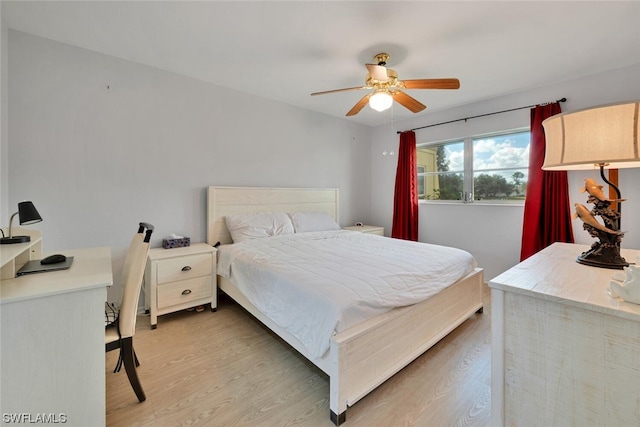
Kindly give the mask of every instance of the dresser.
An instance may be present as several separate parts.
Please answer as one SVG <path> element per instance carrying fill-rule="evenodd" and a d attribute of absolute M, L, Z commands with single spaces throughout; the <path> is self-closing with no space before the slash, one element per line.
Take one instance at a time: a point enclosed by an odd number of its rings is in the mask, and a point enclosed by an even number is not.
<path fill-rule="evenodd" d="M 364 233 L 374 234 L 377 235 L 384 236 L 384 227 L 379 226 L 367 225 L 356 225 L 354 226 L 350 226 L 344 227 L 342 228 L 346 230 L 357 231 Z"/>
<path fill-rule="evenodd" d="M 609 296 L 607 290 L 613 276 L 623 272 L 578 264 L 575 258 L 590 247 L 585 245 L 555 243 L 490 281 L 492 300 L 492 426 L 640 426 L 640 306 Z M 635 262 L 640 255 L 640 250 L 624 250 L 620 252 L 629 262 Z"/>
<path fill-rule="evenodd" d="M 0 285 L 0 382 L 0 410 L 4 423 L 59 423 L 68 426 L 105 426 L 105 381 L 104 306 L 108 288 L 112 283 L 111 249 L 106 247 L 62 251 L 65 255 L 75 257 L 70 269 L 26 275 L 14 278 L 3 276 Z M 19 268 L 26 258 L 39 259 L 33 255 L 40 250 L 40 239 L 32 237 L 32 242 L 1 247 L 3 275 Z M 17 254 L 13 259 L 8 256 L 13 253 Z"/>
<path fill-rule="evenodd" d="M 149 311 L 151 328 L 155 329 L 157 325 L 157 318 L 161 315 L 201 305 L 210 304 L 211 310 L 215 311 L 217 306 L 216 269 L 216 248 L 204 243 L 195 243 L 190 246 L 170 249 L 158 248 L 150 249 L 144 276 L 145 306 Z"/>

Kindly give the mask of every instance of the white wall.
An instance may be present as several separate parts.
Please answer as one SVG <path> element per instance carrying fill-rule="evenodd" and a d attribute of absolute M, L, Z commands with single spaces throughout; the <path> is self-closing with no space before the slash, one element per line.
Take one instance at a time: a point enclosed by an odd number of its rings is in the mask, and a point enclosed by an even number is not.
<path fill-rule="evenodd" d="M 640 64 L 625 68 L 480 102 L 444 111 L 437 112 L 418 118 L 395 123 L 393 127 L 381 126 L 374 130 L 372 150 L 372 220 L 375 224 L 384 225 L 389 234 L 391 230 L 393 196 L 397 157 L 383 156 L 382 151 L 397 151 L 399 137 L 395 132 L 422 126 L 551 101 L 566 97 L 568 102 L 560 104 L 564 112 L 615 102 L 640 99 L 640 86 L 637 79 L 640 74 Z M 489 280 L 519 262 L 522 227 L 523 206 L 492 206 L 476 204 L 448 203 L 439 204 L 426 202 L 419 205 L 419 240 L 463 248 L 471 252 L 485 270 L 485 280 Z M 479 134 L 530 126 L 530 109 L 525 109 L 512 112 L 443 125 L 416 131 L 417 143 L 445 140 Z M 637 219 L 640 211 L 640 169 L 621 169 L 619 182 L 623 197 L 628 199 L 623 206 L 623 229 L 627 232 L 622 243 L 623 248 L 640 248 L 640 223 Z M 597 172 L 570 172 L 569 177 L 571 204 L 576 202 L 585 203 L 587 198 L 580 191 L 585 177 L 593 177 L 603 184 Z M 573 224 L 576 243 L 590 244 L 594 242 L 582 228 L 582 223 L 577 219 Z M 460 90 L 465 90 L 463 81 Z"/>
<path fill-rule="evenodd" d="M 370 204 L 370 128 L 213 85 L 160 70 L 18 32 L 9 31 L 9 180 L 8 202 L 12 206 L 25 199 L 32 199 L 45 221 L 32 226 L 42 231 L 44 251 L 62 251 L 75 247 L 111 246 L 114 259 L 114 273 L 117 280 L 126 247 L 140 220 L 152 222 L 156 227 L 152 244 L 160 247 L 162 237 L 174 232 L 188 236 L 195 242 L 206 240 L 206 187 L 210 185 L 230 185 L 296 187 L 337 187 L 340 191 L 340 223 L 349 224 L 361 219 L 368 220 Z"/>
<path fill-rule="evenodd" d="M 8 53 L 7 44 L 7 29 L 2 18 L 2 4 L 0 1 L 0 224 L 7 224 L 9 220 L 7 203 L 8 199 L 8 164 L 7 141 L 8 137 L 7 114 L 8 109 L 7 84 L 8 80 L 7 75 L 7 67 L 8 63 L 7 58 Z"/>

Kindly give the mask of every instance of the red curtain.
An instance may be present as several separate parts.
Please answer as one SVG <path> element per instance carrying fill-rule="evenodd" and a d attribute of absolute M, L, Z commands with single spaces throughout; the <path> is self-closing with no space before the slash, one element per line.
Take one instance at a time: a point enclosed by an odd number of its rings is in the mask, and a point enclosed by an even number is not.
<path fill-rule="evenodd" d="M 392 237 L 401 239 L 418 241 L 418 205 L 417 182 L 416 143 L 415 132 L 411 131 L 405 131 L 400 134 L 400 140 L 398 156 L 398 161 L 395 186 Z"/>
<path fill-rule="evenodd" d="M 531 110 L 531 139 L 529 161 L 529 171 L 524 209 L 523 228 L 521 250 L 521 261 L 555 242 L 563 242 L 574 243 L 572 228 L 567 175 L 566 171 L 545 171 L 541 169 L 544 161 L 545 151 L 545 136 L 542 121 L 561 112 L 560 104 L 556 102 L 550 104 L 537 106 Z"/>

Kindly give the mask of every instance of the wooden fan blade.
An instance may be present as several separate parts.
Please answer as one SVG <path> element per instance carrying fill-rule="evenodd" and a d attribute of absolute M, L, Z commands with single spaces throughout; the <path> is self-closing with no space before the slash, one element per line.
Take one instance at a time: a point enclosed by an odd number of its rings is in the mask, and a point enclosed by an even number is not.
<path fill-rule="evenodd" d="M 401 91 L 394 91 L 392 95 L 394 100 L 414 113 L 420 112 L 427 107 L 421 103 L 414 98 Z"/>
<path fill-rule="evenodd" d="M 368 101 L 371 96 L 371 94 L 367 94 L 362 98 L 347 112 L 346 116 L 351 116 L 355 115 L 360 112 L 365 105 L 367 105 Z"/>
<path fill-rule="evenodd" d="M 388 76 L 386 67 L 380 65 L 372 64 L 365 64 L 370 74 L 373 79 L 381 82 L 385 82 L 388 81 Z"/>
<path fill-rule="evenodd" d="M 407 89 L 457 89 L 460 87 L 460 83 L 458 79 L 452 78 L 447 78 L 445 79 L 423 79 L 407 80 L 403 80 L 404 86 Z"/>
<path fill-rule="evenodd" d="M 311 93 L 311 96 L 320 95 L 339 92 L 356 90 L 371 89 L 371 88 L 364 86 L 359 86 L 361 87 L 357 87 L 345 88 L 333 90 L 318 92 Z"/>

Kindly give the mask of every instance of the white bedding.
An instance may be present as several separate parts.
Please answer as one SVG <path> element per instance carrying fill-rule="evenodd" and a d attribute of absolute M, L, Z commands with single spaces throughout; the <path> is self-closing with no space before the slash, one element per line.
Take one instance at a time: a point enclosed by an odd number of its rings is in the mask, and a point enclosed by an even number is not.
<path fill-rule="evenodd" d="M 476 265 L 474 258 L 467 252 L 454 248 L 389 238 L 352 231 L 341 230 L 290 234 L 246 241 L 219 247 L 218 274 L 231 280 L 259 310 L 297 338 L 305 347 L 310 358 L 319 358 L 328 350 L 332 333 L 343 331 L 367 319 L 397 307 L 413 304 L 429 298 L 471 272 Z"/>

